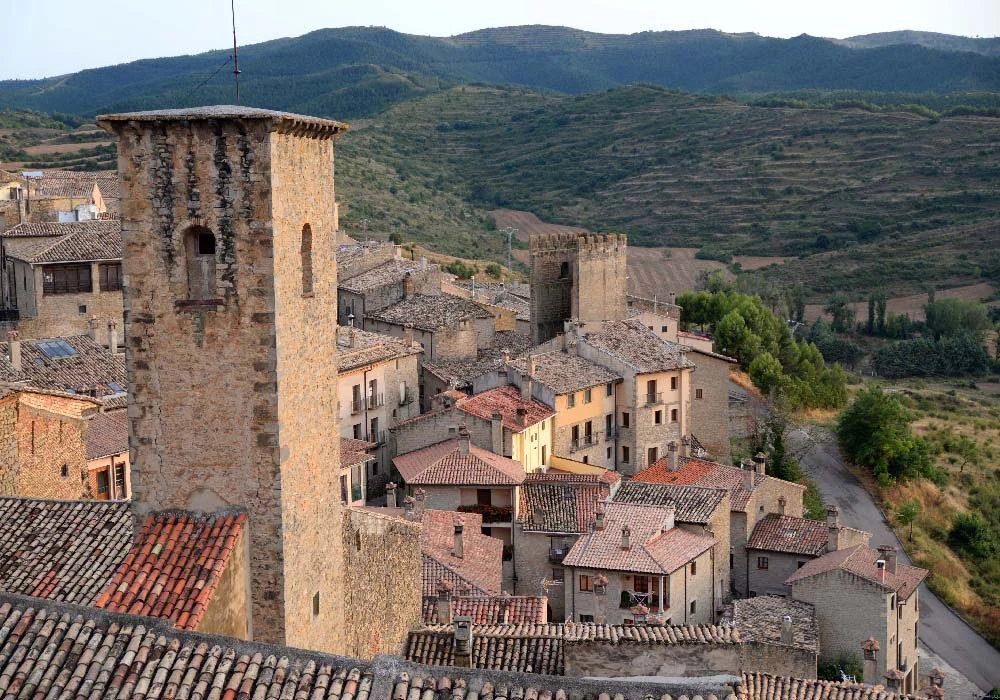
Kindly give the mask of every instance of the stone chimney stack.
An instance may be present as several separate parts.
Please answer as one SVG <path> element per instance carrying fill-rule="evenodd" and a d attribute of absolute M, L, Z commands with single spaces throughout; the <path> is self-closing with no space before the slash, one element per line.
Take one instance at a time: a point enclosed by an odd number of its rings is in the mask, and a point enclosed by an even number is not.
<path fill-rule="evenodd" d="M 422 272 L 426 272 L 428 267 L 428 264 L 426 256 L 422 256 L 420 260 L 420 271 Z"/>
<path fill-rule="evenodd" d="M 99 322 L 96 316 L 92 316 L 88 321 L 88 334 L 92 340 L 97 341 L 97 329 Z"/>
<path fill-rule="evenodd" d="M 675 524 L 675 510 L 672 506 L 667 508 L 667 512 L 661 525 L 661 532 L 664 533 L 668 532 L 674 528 Z"/>
<path fill-rule="evenodd" d="M 827 529 L 828 533 L 827 542 L 827 552 L 838 551 L 840 543 L 840 509 L 835 505 L 831 505 L 827 507 Z"/>
<path fill-rule="evenodd" d="M 117 323 L 113 320 L 109 320 L 107 326 L 107 330 L 109 342 L 109 349 L 112 354 L 117 354 L 119 349 L 119 343 L 117 331 Z"/>
<path fill-rule="evenodd" d="M 607 593 L 608 579 L 600 573 L 593 580 L 593 591 L 595 599 L 594 616 L 594 620 L 596 624 L 605 624 L 607 620 Z"/>
<path fill-rule="evenodd" d="M 468 429 L 465 424 L 460 424 L 458 432 L 459 438 L 459 451 L 461 455 L 465 456 L 470 453 L 471 437 Z"/>
<path fill-rule="evenodd" d="M 426 492 L 423 488 L 417 488 L 414 493 L 415 514 L 417 519 L 421 519 L 425 508 Z"/>
<path fill-rule="evenodd" d="M 778 498 L 778 507 L 780 515 L 786 515 L 787 498 L 783 495 Z"/>
<path fill-rule="evenodd" d="M 394 482 L 388 482 L 386 485 L 386 507 L 393 508 L 397 507 L 397 484 Z"/>
<path fill-rule="evenodd" d="M 503 455 L 503 418 L 501 412 L 493 412 L 491 416 L 491 450 L 494 454 Z"/>
<path fill-rule="evenodd" d="M 753 490 L 755 475 L 752 461 L 744 459 L 741 463 L 743 482 L 743 487 L 747 490 Z"/>
<path fill-rule="evenodd" d="M 883 559 L 879 559 L 876 561 L 877 577 L 878 582 L 883 584 L 885 583 L 886 569 L 886 561 Z"/>
<path fill-rule="evenodd" d="M 689 436 L 685 435 L 681 441 L 684 456 L 690 458 L 694 457 L 693 450 L 693 442 Z"/>
<path fill-rule="evenodd" d="M 472 618 L 467 616 L 456 616 L 454 619 L 454 666 L 461 668 L 470 668 L 473 643 Z"/>
<path fill-rule="evenodd" d="M 439 624 L 451 624 L 452 620 L 452 598 L 453 584 L 443 577 L 439 582 L 437 589 L 436 610 Z"/>
<path fill-rule="evenodd" d="M 414 342 L 414 327 L 412 323 L 408 323 L 404 325 L 404 341 L 408 347 L 412 347 Z"/>
<path fill-rule="evenodd" d="M 897 551 L 895 547 L 891 545 L 882 545 L 877 548 L 881 555 L 881 558 L 885 560 L 886 564 L 886 568 L 889 574 L 896 574 L 897 562 Z"/>
<path fill-rule="evenodd" d="M 415 287 L 413 279 L 411 273 L 406 273 L 403 282 L 403 295 L 404 299 L 413 296 L 415 292 Z"/>
<path fill-rule="evenodd" d="M 628 525 L 622 526 L 621 535 L 621 549 L 624 551 L 629 551 L 631 547 L 630 537 L 631 535 L 631 531 Z"/>
<path fill-rule="evenodd" d="M 460 559 L 464 558 L 464 526 L 462 522 L 456 522 L 454 526 L 454 531 L 453 556 Z"/>
<path fill-rule="evenodd" d="M 535 372 L 535 361 L 533 356 L 529 355 L 527 359 L 527 369 L 526 373 L 521 375 L 521 383 L 520 387 L 522 400 L 526 401 L 530 401 L 532 396 L 532 378 Z"/>
<path fill-rule="evenodd" d="M 526 428 L 528 424 L 528 412 L 526 408 L 520 407 L 516 409 L 518 423 L 522 428 Z"/>
<path fill-rule="evenodd" d="M 598 503 L 596 508 L 595 515 L 595 530 L 600 532 L 604 530 L 605 526 L 605 509 L 602 503 Z"/>
<path fill-rule="evenodd" d="M 792 646 L 794 642 L 793 627 L 791 616 L 785 615 L 782 620 L 781 637 L 781 642 L 783 645 Z"/>
<path fill-rule="evenodd" d="M 753 458 L 754 468 L 757 474 L 763 477 L 766 475 L 766 455 L 759 451 Z"/>
<path fill-rule="evenodd" d="M 893 668 L 888 671 L 885 676 L 887 688 L 892 691 L 899 692 L 902 690 L 902 682 L 906 676 L 898 669 Z"/>
<path fill-rule="evenodd" d="M 15 372 L 21 372 L 22 368 L 21 348 L 21 344 L 18 331 L 11 329 L 8 333 L 9 361 L 12 367 Z"/>
<path fill-rule="evenodd" d="M 930 680 L 932 685 L 939 687 L 943 687 L 946 677 L 945 673 L 940 667 L 935 667 L 930 674 Z"/>
<path fill-rule="evenodd" d="M 403 500 L 404 515 L 405 519 L 412 521 L 415 519 L 414 509 L 415 505 L 415 499 L 411 496 L 406 496 Z"/>
<path fill-rule="evenodd" d="M 670 472 L 677 472 L 679 469 L 678 443 L 674 441 L 670 441 L 667 446 L 668 458 L 668 468 Z"/>
<path fill-rule="evenodd" d="M 879 643 L 875 638 L 871 637 L 861 643 L 863 654 L 863 682 L 868 685 L 876 685 L 878 682 L 877 673 L 878 665 L 877 658 L 880 647 Z"/>

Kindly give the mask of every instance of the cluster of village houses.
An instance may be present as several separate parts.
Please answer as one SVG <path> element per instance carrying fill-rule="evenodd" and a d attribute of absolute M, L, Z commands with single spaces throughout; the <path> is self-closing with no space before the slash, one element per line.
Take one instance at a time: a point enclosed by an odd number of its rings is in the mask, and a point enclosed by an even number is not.
<path fill-rule="evenodd" d="M 339 232 L 331 163 L 339 123 L 236 107 L 109 116 L 101 123 L 120 137 L 122 181 L 113 173 L 0 173 L 3 319 L 10 331 L 0 351 L 0 682 L 69 690 L 86 679 L 125 694 L 170 682 L 250 689 L 293 683 L 318 697 L 416 697 L 428 687 L 447 696 L 561 692 L 570 695 L 890 698 L 910 694 L 942 695 L 943 674 L 917 667 L 918 589 L 927 571 L 897 561 L 896 549 L 843 522 L 834 505 L 823 522 L 803 517 L 803 486 L 771 476 L 763 453 L 733 463 L 732 443 L 747 432 L 755 393 L 729 380 L 735 361 L 714 351 L 711 338 L 682 331 L 679 306 L 626 294 L 624 235 L 557 234 L 532 237 L 529 283 L 459 280 L 393 244 L 350 241 Z M 42 657 L 52 668 L 24 666 L 36 646 L 71 644 L 131 650 L 132 672 L 88 676 L 89 660 Z M 818 662 L 853 657 L 863 662 L 863 677 L 832 684 L 815 681 Z M 621 678 L 673 678 L 673 687 L 607 680 L 588 687 L 575 677 Z M 191 632 L 218 635 L 208 656 Z M 286 645 L 262 652 L 239 639 Z M 359 658 L 312 656 L 287 646 Z"/>

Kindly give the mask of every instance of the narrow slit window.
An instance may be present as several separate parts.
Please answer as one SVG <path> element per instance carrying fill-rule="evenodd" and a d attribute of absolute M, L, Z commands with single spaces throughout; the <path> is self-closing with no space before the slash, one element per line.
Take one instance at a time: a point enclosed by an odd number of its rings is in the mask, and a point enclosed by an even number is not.
<path fill-rule="evenodd" d="M 312 248 L 312 233 L 310 224 L 305 224 L 302 230 L 300 251 L 301 255 L 302 277 L 302 292 L 305 296 L 313 294 L 313 271 Z"/>

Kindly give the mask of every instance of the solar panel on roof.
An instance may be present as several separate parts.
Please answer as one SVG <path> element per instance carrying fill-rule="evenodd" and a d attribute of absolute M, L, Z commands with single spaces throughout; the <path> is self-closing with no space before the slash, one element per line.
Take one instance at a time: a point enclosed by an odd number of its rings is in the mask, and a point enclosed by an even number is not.
<path fill-rule="evenodd" d="M 60 339 L 36 341 L 35 345 L 37 349 L 50 358 L 61 358 L 74 356 L 78 354 L 77 350 L 64 340 Z"/>

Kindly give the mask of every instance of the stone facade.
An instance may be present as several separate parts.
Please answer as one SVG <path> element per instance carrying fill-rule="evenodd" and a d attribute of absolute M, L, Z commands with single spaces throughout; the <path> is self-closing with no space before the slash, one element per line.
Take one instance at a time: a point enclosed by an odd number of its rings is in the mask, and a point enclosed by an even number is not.
<path fill-rule="evenodd" d="M 691 354 L 696 366 L 691 378 L 691 432 L 708 452 L 714 461 L 727 462 L 731 459 L 729 413 L 729 368 L 734 364 L 718 355 L 696 351 Z"/>
<path fill-rule="evenodd" d="M 517 575 L 514 590 L 516 595 L 546 595 L 548 599 L 548 619 L 552 622 L 563 622 L 568 618 L 566 604 L 565 583 L 557 585 L 547 590 L 543 590 L 543 581 L 562 581 L 565 577 L 565 571 L 558 556 L 555 561 L 550 559 L 550 550 L 553 546 L 566 553 L 580 537 L 576 534 L 549 534 L 534 532 L 525 532 L 519 522 L 514 524 L 514 565 Z"/>
<path fill-rule="evenodd" d="M 774 478 L 766 478 L 754 488 L 747 503 L 745 511 L 733 511 L 731 523 L 732 583 L 734 592 L 740 597 L 747 597 L 750 590 L 748 586 L 749 575 L 746 545 L 753 530 L 759 520 L 769 513 L 782 513 L 794 517 L 803 517 L 803 498 L 805 487 L 799 484 Z M 779 501 L 782 497 L 786 498 L 784 508 Z"/>
<path fill-rule="evenodd" d="M 339 448 L 337 407 L 335 227 L 333 137 L 345 127 L 337 123 L 244 108 L 205 108 L 197 110 L 102 117 L 101 124 L 119 136 L 119 171 L 124 186 L 123 229 L 127 329 L 126 337 L 134 507 L 139 516 L 150 510 L 180 508 L 203 513 L 238 505 L 248 510 L 251 635 L 257 640 L 346 654 L 361 616 L 346 613 L 341 503 L 336 481 Z M 393 553 L 369 553 L 377 574 L 405 579 L 420 572 L 381 568 Z M 401 618 L 395 624 L 406 627 L 412 620 Z"/>
<path fill-rule="evenodd" d="M 742 666 L 742 645 L 735 643 L 654 644 L 642 643 L 624 643 L 612 644 L 588 640 L 566 640 L 564 647 L 566 676 L 587 677 L 666 677 L 670 678 L 727 675 L 740 675 Z"/>
<path fill-rule="evenodd" d="M 627 243 L 625 234 L 559 234 L 532 235 L 530 242 L 531 266 L 530 280 L 532 341 L 536 345 L 546 342 L 562 332 L 564 321 L 571 319 L 586 321 L 617 320 L 626 317 L 626 261 Z"/>
<path fill-rule="evenodd" d="M 250 639 L 250 607 L 248 579 L 250 573 L 247 567 L 249 542 L 245 529 L 241 529 L 215 590 L 207 605 L 203 618 L 197 628 L 197 632 L 222 635 L 244 639 Z"/>

